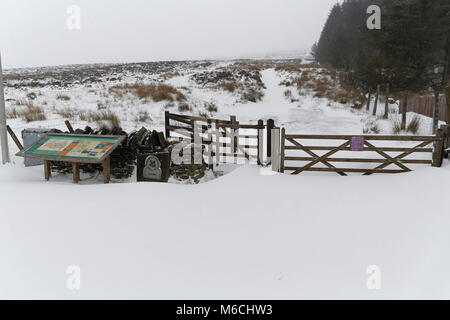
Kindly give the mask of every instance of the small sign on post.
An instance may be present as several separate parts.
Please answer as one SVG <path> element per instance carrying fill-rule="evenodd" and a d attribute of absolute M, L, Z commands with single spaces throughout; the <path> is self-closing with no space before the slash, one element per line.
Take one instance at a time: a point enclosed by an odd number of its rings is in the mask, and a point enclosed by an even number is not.
<path fill-rule="evenodd" d="M 351 151 L 363 151 L 364 149 L 364 137 L 362 136 L 355 136 L 351 138 Z"/>

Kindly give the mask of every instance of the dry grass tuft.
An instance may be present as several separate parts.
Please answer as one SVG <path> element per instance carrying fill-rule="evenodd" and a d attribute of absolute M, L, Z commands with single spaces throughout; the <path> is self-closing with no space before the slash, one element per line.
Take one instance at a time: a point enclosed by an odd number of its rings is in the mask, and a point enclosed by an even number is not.
<path fill-rule="evenodd" d="M 178 107 L 178 110 L 181 112 L 186 112 L 191 110 L 190 106 L 188 105 L 190 104 L 184 103 L 180 103 Z"/>
<path fill-rule="evenodd" d="M 166 80 L 176 77 L 183 75 L 178 72 L 166 72 L 168 73 L 161 74 L 160 77 L 161 79 Z"/>
<path fill-rule="evenodd" d="M 264 93 L 260 90 L 255 89 L 250 87 L 242 94 L 242 100 L 256 103 L 256 102 L 261 101 L 264 96 Z"/>
<path fill-rule="evenodd" d="M 46 116 L 42 108 L 31 105 L 33 104 L 28 104 L 26 109 L 21 112 L 21 115 L 24 120 L 28 123 L 34 121 L 39 121 L 46 120 Z"/>
<path fill-rule="evenodd" d="M 96 112 L 90 111 L 88 112 L 84 111 L 80 111 L 78 115 L 80 120 L 90 122 L 94 122 L 111 121 L 113 127 L 120 127 L 120 121 L 117 115 L 110 111 L 104 111 Z"/>
<path fill-rule="evenodd" d="M 235 92 L 238 86 L 236 82 L 228 81 L 230 82 L 223 82 L 217 85 L 216 88 L 222 89 L 228 91 L 232 93 Z"/>
<path fill-rule="evenodd" d="M 208 112 L 213 113 L 218 112 L 218 108 L 216 104 L 213 102 L 208 102 L 210 103 L 205 103 L 205 108 Z"/>
<path fill-rule="evenodd" d="M 127 84 L 113 87 L 109 88 L 109 92 L 118 96 L 122 97 L 124 93 L 131 91 L 140 99 L 151 97 L 155 102 L 165 101 L 164 100 L 172 102 L 176 100 L 177 101 L 182 101 L 186 99 L 185 95 L 181 92 L 175 88 L 169 85 L 165 84 L 149 84 L 151 85 L 136 83 L 134 84 Z"/>
<path fill-rule="evenodd" d="M 58 100 L 64 101 L 68 101 L 72 99 L 69 96 L 61 94 L 58 94 L 56 98 Z"/>
<path fill-rule="evenodd" d="M 419 130 L 421 124 L 421 120 L 419 115 L 415 114 L 408 124 L 406 129 L 407 131 L 408 132 L 412 132 L 410 133 L 416 134 Z"/>
<path fill-rule="evenodd" d="M 398 115 L 393 115 L 390 119 L 392 124 L 392 128 L 393 134 L 400 134 L 403 129 L 402 126 L 400 117 L 396 116 Z"/>
<path fill-rule="evenodd" d="M 68 119 L 73 119 L 77 113 L 76 112 L 74 109 L 69 108 L 65 108 L 65 109 L 56 110 L 56 113 L 60 115 L 62 117 Z"/>
<path fill-rule="evenodd" d="M 19 115 L 19 111 L 15 108 L 14 107 L 12 108 L 7 108 L 6 111 L 6 117 L 9 119 L 14 119 L 18 118 L 20 114 Z"/>
<path fill-rule="evenodd" d="M 141 111 L 137 114 L 136 121 L 141 122 L 151 122 L 152 120 L 148 112 L 146 111 Z"/>

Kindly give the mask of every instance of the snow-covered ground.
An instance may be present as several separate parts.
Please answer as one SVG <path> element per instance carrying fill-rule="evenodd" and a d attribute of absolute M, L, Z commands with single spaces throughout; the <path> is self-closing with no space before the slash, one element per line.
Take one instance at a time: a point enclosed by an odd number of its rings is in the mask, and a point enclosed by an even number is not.
<path fill-rule="evenodd" d="M 22 159 L 14 156 L 18 150 L 10 140 L 13 163 L 0 168 L 0 298 L 63 298 L 248 299 L 353 298 L 385 299 L 398 298 L 450 298 L 450 278 L 446 271 L 450 264 L 448 249 L 450 220 L 444 203 L 450 172 L 447 160 L 441 169 L 418 165 L 416 171 L 404 174 L 341 177 L 335 174 L 313 173 L 297 176 L 270 173 L 267 168 L 243 166 L 220 178 L 198 185 L 135 183 L 134 178 L 108 185 L 98 184 L 91 180 L 74 186 L 70 177 L 60 175 L 45 183 L 42 167 L 24 168 Z M 71 120 L 74 128 L 97 124 L 79 120 L 78 112 L 97 111 L 104 107 L 118 115 L 125 130 L 130 131 L 144 126 L 159 130 L 163 129 L 165 109 L 177 113 L 179 104 L 138 99 L 129 93 L 119 97 L 109 93 L 111 86 L 140 81 L 168 83 L 184 93 L 194 115 L 205 111 L 204 103 L 214 103 L 219 110 L 208 115 L 225 119 L 234 114 L 242 124 L 271 118 L 290 133 L 361 134 L 376 127 L 379 133 L 392 134 L 392 120 L 382 118 L 384 103 L 379 106 L 377 116 L 368 111 L 315 96 L 312 91 L 291 89 L 292 97 L 286 98 L 286 87 L 279 84 L 293 74 L 270 67 L 260 70 L 264 97 L 256 103 L 241 101 L 238 94 L 194 83 L 193 74 L 229 67 L 234 62 L 212 62 L 177 66 L 167 71 L 178 71 L 177 76 L 161 79 L 161 72 L 131 72 L 126 69 L 86 84 L 83 79 L 68 86 L 7 86 L 6 93 L 8 111 L 30 103 L 43 109 L 47 119 L 26 123 L 21 117 L 8 119 L 8 124 L 19 134 L 22 129 L 40 127 L 65 129 L 64 118 L 58 110 L 70 110 L 75 114 Z M 67 267 L 72 265 L 81 267 L 81 290 L 67 290 Z M 376 265 L 381 272 L 381 290 L 369 290 L 367 268 Z M 431 133 L 431 119 L 422 116 L 418 134 L 427 135 Z M 10 84 L 27 80 L 27 71 L 10 69 L 9 73 L 25 74 L 22 80 L 8 80 Z M 135 120 L 140 112 L 147 112 L 151 118 L 143 123 Z M 390 117 L 396 117 L 397 106 L 392 103 Z M 46 71 L 56 77 L 61 70 Z"/>
<path fill-rule="evenodd" d="M 358 299 L 425 298 L 450 298 L 450 277 L 447 271 L 450 266 L 449 239 L 450 216 L 441 199 L 446 199 L 450 168 L 428 168 L 405 174 L 364 177 L 263 175 L 258 167 L 242 167 L 219 179 L 199 185 L 149 184 L 74 185 L 65 181 L 43 182 L 41 170 L 8 165 L 0 167 L 0 195 L 2 206 L 0 217 L 0 298 L 139 298 L 162 299 L 267 299 L 354 298 Z M 81 268 L 81 290 L 67 290 L 67 267 L 75 264 Z M 381 269 L 381 290 L 369 290 L 366 283 L 370 276 L 365 271 L 374 264 Z"/>

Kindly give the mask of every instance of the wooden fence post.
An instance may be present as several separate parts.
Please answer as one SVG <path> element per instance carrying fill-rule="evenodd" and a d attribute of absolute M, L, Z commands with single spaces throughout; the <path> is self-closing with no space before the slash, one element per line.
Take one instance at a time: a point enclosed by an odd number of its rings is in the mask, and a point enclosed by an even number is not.
<path fill-rule="evenodd" d="M 437 132 L 439 124 L 439 91 L 436 91 L 435 94 L 434 101 L 433 120 L 433 134 L 435 134 Z"/>
<path fill-rule="evenodd" d="M 285 128 L 282 129 L 281 138 L 281 144 L 280 153 L 281 151 L 280 160 L 280 172 L 283 173 L 284 173 L 284 167 L 285 149 Z"/>
<path fill-rule="evenodd" d="M 267 164 L 269 165 L 272 161 L 271 156 L 272 158 L 272 129 L 275 127 L 273 119 L 268 119 L 267 122 L 266 130 L 267 148 Z"/>
<path fill-rule="evenodd" d="M 236 137 L 237 128 L 234 127 L 237 126 L 236 116 L 232 115 L 231 117 L 230 115 L 230 121 L 232 125 L 232 127 L 231 129 L 233 133 L 233 140 L 232 145 L 233 143 L 232 153 L 236 153 L 237 151 L 237 135 Z"/>
<path fill-rule="evenodd" d="M 70 133 L 74 133 L 74 130 L 69 120 L 66 120 L 65 122 L 66 126 L 68 129 Z"/>
<path fill-rule="evenodd" d="M 169 111 L 165 111 L 165 130 L 166 140 L 168 140 L 170 136 L 170 128 L 169 130 L 170 122 L 170 115 Z"/>
<path fill-rule="evenodd" d="M 280 129 L 278 128 L 274 128 L 272 129 L 271 140 L 271 148 L 272 152 L 270 158 L 272 167 L 272 171 L 279 172 L 280 172 Z"/>
<path fill-rule="evenodd" d="M 24 148 L 13 131 L 9 126 L 8 124 L 6 127 L 8 132 L 18 148 L 21 152 Z"/>
<path fill-rule="evenodd" d="M 264 124 L 263 120 L 258 120 L 258 129 L 257 148 L 257 163 L 258 165 L 262 165 L 264 163 L 263 150 L 263 136 Z"/>
<path fill-rule="evenodd" d="M 432 166 L 435 167 L 440 167 L 442 164 L 444 152 L 444 142 L 445 134 L 444 132 L 445 126 L 442 126 L 442 127 L 438 129 L 435 136 L 441 140 L 436 141 L 434 145 L 434 149 L 432 159 Z"/>

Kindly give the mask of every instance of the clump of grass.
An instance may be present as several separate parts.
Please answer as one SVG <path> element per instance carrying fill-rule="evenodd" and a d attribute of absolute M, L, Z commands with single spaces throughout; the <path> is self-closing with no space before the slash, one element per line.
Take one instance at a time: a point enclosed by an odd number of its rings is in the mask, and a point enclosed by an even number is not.
<path fill-rule="evenodd" d="M 181 112 L 186 112 L 191 110 L 190 106 L 188 105 L 190 104 L 184 103 L 180 103 L 178 106 L 178 110 Z"/>
<path fill-rule="evenodd" d="M 161 74 L 160 77 L 161 78 L 164 80 L 166 80 L 176 77 L 181 76 L 182 75 L 178 72 L 166 72 L 168 73 Z"/>
<path fill-rule="evenodd" d="M 218 112 L 218 108 L 216 104 L 213 102 L 208 102 L 210 103 L 205 103 L 205 109 L 209 112 L 211 113 Z"/>
<path fill-rule="evenodd" d="M 393 115 L 390 119 L 392 124 L 392 128 L 393 134 L 400 134 L 403 129 L 402 126 L 400 117 Z"/>
<path fill-rule="evenodd" d="M 284 96 L 287 98 L 292 98 L 292 91 L 288 89 L 289 90 L 285 90 L 284 92 Z"/>
<path fill-rule="evenodd" d="M 34 121 L 39 121 L 46 120 L 46 116 L 42 108 L 35 106 L 31 104 L 28 104 L 26 109 L 20 113 L 22 117 L 27 123 Z"/>
<path fill-rule="evenodd" d="M 110 87 L 109 92 L 118 96 L 122 97 L 124 92 L 132 91 L 139 99 L 142 99 L 150 97 L 156 102 L 164 101 L 164 100 L 172 102 L 176 100 L 177 101 L 182 101 L 186 99 L 185 95 L 181 92 L 175 88 L 169 85 L 165 84 L 152 84 L 148 85 L 146 84 L 137 83 L 133 84 L 127 84 L 118 86 Z"/>
<path fill-rule="evenodd" d="M 61 94 L 58 94 L 56 98 L 58 100 L 64 101 L 68 101 L 72 99 L 69 96 Z"/>
<path fill-rule="evenodd" d="M 261 101 L 264 96 L 264 93 L 261 91 L 254 88 L 248 88 L 242 95 L 242 100 L 256 103 L 256 102 Z"/>
<path fill-rule="evenodd" d="M 175 107 L 175 103 L 171 102 L 170 102 L 166 104 L 165 104 L 164 108 L 167 109 Z"/>
<path fill-rule="evenodd" d="M 74 110 L 70 108 L 64 108 L 66 109 L 61 109 L 56 111 L 56 113 L 60 115 L 62 117 L 68 119 L 73 119 L 76 114 L 75 110 Z"/>
<path fill-rule="evenodd" d="M 6 117 L 9 119 L 14 119 L 19 117 L 19 112 L 16 108 L 12 107 L 14 108 L 10 108 L 6 109 Z"/>
<path fill-rule="evenodd" d="M 102 102 L 98 101 L 97 104 L 97 109 L 99 110 L 103 110 L 107 108 L 106 104 Z"/>
<path fill-rule="evenodd" d="M 141 122 L 151 122 L 152 120 L 148 112 L 146 111 L 141 111 L 137 114 L 136 121 Z"/>
<path fill-rule="evenodd" d="M 236 91 L 237 87 L 237 83 L 232 81 L 227 81 L 229 82 L 223 82 L 217 85 L 216 87 L 230 92 L 232 93 Z"/>
<path fill-rule="evenodd" d="M 408 124 L 406 129 L 407 131 L 408 132 L 412 132 L 410 133 L 416 134 L 419 130 L 421 124 L 421 120 L 419 115 L 415 114 Z"/>
<path fill-rule="evenodd" d="M 79 115 L 79 119 L 83 121 L 94 122 L 111 121 L 113 127 L 119 127 L 120 125 L 120 121 L 117 115 L 110 111 L 104 111 L 96 112 L 90 111 L 88 112 L 84 111 L 80 111 L 78 115 Z"/>

